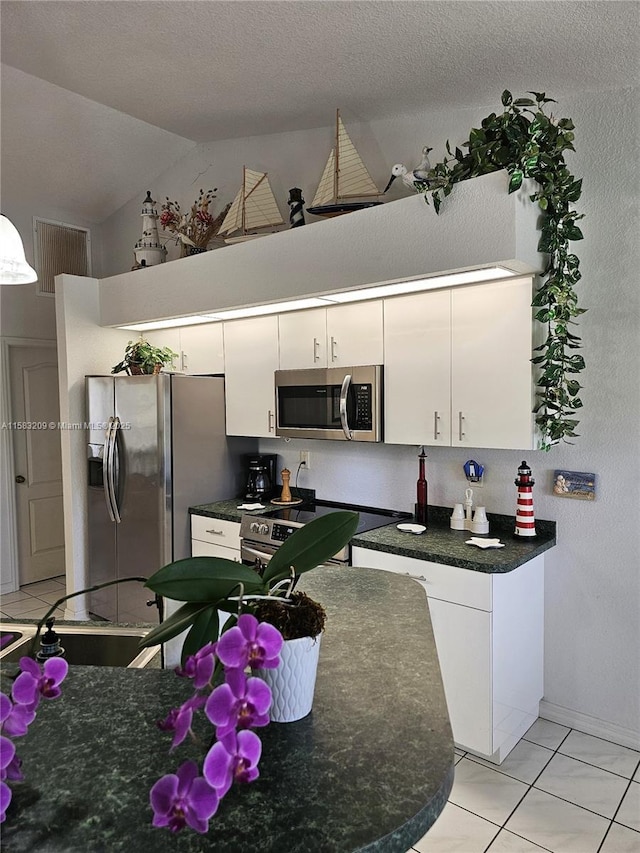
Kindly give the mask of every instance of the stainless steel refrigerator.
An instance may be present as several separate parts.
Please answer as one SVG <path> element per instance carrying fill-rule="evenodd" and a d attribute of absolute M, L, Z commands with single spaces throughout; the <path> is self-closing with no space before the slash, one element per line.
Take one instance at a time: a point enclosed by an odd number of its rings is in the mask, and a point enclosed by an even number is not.
<path fill-rule="evenodd" d="M 86 376 L 88 436 L 88 493 L 89 579 L 90 585 L 128 576 L 148 576 L 167 563 L 190 555 L 190 527 L 188 506 L 239 496 L 242 490 L 241 454 L 257 450 L 255 440 L 226 437 L 225 432 L 224 376 L 190 376 L 161 374 L 153 376 Z M 89 610 L 98 617 L 121 622 L 155 622 L 159 616 L 146 604 L 154 596 L 138 582 L 111 586 L 89 595 Z"/>

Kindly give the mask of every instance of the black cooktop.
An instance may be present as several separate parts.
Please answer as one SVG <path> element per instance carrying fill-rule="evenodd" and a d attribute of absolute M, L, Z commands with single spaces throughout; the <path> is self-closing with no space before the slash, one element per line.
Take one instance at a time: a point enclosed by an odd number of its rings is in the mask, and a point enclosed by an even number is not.
<path fill-rule="evenodd" d="M 303 503 L 298 506 L 277 508 L 272 511 L 262 514 L 262 516 L 300 524 L 305 524 L 320 516 L 339 510 L 347 510 L 359 513 L 359 523 L 355 534 L 375 529 L 397 521 L 405 520 L 412 517 L 411 513 L 385 509 L 316 500 Z"/>

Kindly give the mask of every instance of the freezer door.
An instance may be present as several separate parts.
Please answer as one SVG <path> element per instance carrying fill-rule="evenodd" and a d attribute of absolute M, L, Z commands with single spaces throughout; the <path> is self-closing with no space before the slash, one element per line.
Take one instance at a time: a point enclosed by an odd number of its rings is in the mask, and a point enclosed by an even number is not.
<path fill-rule="evenodd" d="M 115 415 L 119 420 L 117 447 L 119 478 L 117 489 L 120 522 L 117 526 L 117 545 L 116 564 L 118 577 L 148 576 L 171 560 L 170 490 L 170 375 L 162 374 L 155 376 L 117 377 L 115 384 Z M 117 585 L 117 619 L 121 622 L 148 622 L 157 620 L 157 613 L 145 604 L 154 596 L 139 583 Z"/>
<path fill-rule="evenodd" d="M 112 520 L 107 500 L 105 461 L 108 429 L 113 420 L 115 406 L 114 377 L 86 377 L 86 410 L 89 429 L 87 437 L 88 559 L 88 586 L 116 579 L 116 525 Z M 115 586 L 89 594 L 89 609 L 91 613 L 108 620 L 115 620 L 117 616 L 117 594 Z"/>

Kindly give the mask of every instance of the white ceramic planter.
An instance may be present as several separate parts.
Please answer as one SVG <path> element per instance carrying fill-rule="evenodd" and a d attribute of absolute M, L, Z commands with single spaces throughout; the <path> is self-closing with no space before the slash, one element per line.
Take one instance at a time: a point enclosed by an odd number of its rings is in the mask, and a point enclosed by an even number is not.
<path fill-rule="evenodd" d="M 280 654 L 281 662 L 278 668 L 260 670 L 260 675 L 271 688 L 273 699 L 270 715 L 271 720 L 277 722 L 289 722 L 301 719 L 311 711 L 313 700 L 320 647 L 321 635 L 315 638 L 306 637 L 285 641 Z"/>

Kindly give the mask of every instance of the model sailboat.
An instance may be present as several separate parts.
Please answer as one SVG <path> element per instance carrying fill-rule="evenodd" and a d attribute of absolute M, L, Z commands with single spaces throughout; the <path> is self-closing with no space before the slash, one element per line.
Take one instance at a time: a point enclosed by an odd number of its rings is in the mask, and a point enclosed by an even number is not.
<path fill-rule="evenodd" d="M 356 210 L 381 204 L 380 200 L 356 201 L 381 195 L 349 136 L 337 109 L 336 114 L 336 144 L 330 154 L 311 206 L 306 209 L 309 213 L 319 216 L 334 216 Z"/>
<path fill-rule="evenodd" d="M 259 233 L 254 233 L 256 229 L 273 228 L 284 223 L 267 177 L 267 173 L 255 171 L 243 166 L 243 182 L 218 232 L 220 236 L 229 235 L 235 232 L 241 232 L 235 236 L 225 237 L 225 243 L 231 243 L 240 242 L 258 237 L 263 235 Z"/>

